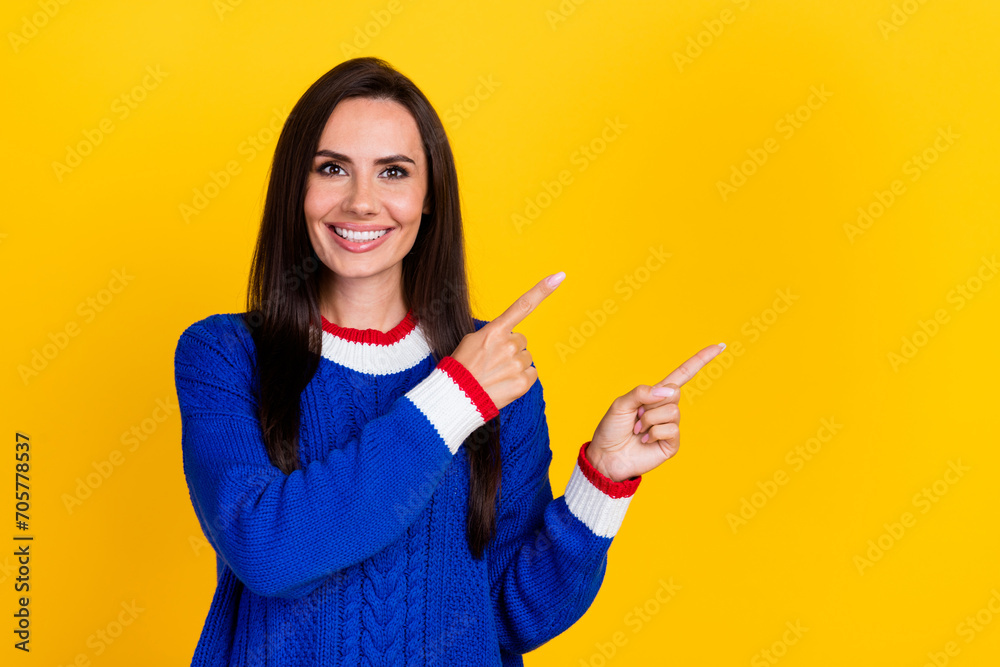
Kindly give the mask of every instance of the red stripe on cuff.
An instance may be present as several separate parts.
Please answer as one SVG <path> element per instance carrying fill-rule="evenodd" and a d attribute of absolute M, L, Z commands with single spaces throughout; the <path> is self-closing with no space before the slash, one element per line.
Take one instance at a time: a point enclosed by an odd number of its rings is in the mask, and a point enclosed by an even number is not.
<path fill-rule="evenodd" d="M 642 479 L 642 475 L 621 481 L 615 481 L 604 475 L 594 467 L 586 456 L 585 452 L 591 441 L 587 441 L 581 446 L 578 456 L 578 465 L 589 482 L 602 492 L 612 498 L 620 498 L 631 497 L 636 491 Z"/>
<path fill-rule="evenodd" d="M 436 366 L 448 374 L 452 379 L 469 397 L 477 408 L 485 421 L 489 421 L 498 415 L 499 411 L 492 400 L 478 381 L 466 367 L 451 356 L 444 356 Z"/>

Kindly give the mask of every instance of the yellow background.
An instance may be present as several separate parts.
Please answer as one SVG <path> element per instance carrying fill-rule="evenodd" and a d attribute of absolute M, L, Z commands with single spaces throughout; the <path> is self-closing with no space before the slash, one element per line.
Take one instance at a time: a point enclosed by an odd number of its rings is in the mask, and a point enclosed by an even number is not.
<path fill-rule="evenodd" d="M 80 654 L 101 665 L 188 665 L 215 587 L 215 562 L 190 504 L 181 465 L 179 416 L 158 411 L 157 400 L 174 406 L 173 351 L 185 326 L 212 313 L 240 311 L 275 137 L 254 153 L 247 147 L 323 73 L 353 54 L 383 57 L 422 87 L 444 119 L 458 163 L 477 316 L 490 320 L 546 274 L 566 270 L 566 282 L 522 325 L 549 401 L 553 490 L 561 496 L 578 449 L 617 395 L 659 380 L 700 348 L 723 340 L 731 347 L 682 390 L 682 445 L 678 456 L 646 475 L 610 552 L 608 573 L 594 605 L 577 624 L 525 658 L 526 665 L 755 665 L 773 650 L 780 665 L 924 665 L 932 653 L 954 665 L 994 665 L 1000 658 L 1000 617 L 987 607 L 1000 582 L 997 329 L 1000 282 L 982 264 L 998 253 L 998 4 L 983 0 L 925 1 L 508 2 L 500 5 L 412 0 L 353 2 L 144 2 L 17 1 L 2 5 L 4 214 L 0 226 L 4 311 L 2 420 L 6 526 L 0 566 L 4 664 L 69 665 Z M 12 649 L 14 432 L 31 436 L 31 656 Z M 898 180 L 903 192 L 861 234 L 848 235 L 848 227 Z M 186 222 L 181 212 L 233 160 L 241 170 Z M 54 168 L 104 120 L 114 127 L 69 173 Z M 718 186 L 771 139 L 767 160 L 724 198 Z M 94 640 L 132 600 L 142 611 L 110 646 Z M 64 498 L 113 456 L 112 473 L 69 511 Z M 799 470 L 786 455 L 822 434 L 827 440 Z M 37 375 L 21 375 L 47 344 L 51 357 Z M 745 524 L 730 526 L 744 499 L 759 506 Z M 906 511 L 914 518 L 898 540 L 886 532 Z M 880 539 L 888 548 L 869 566 L 857 564 Z M 553 199 L 543 195 L 563 170 L 569 181 Z M 122 439 L 133 427 L 147 431 L 131 450 Z M 781 119 L 798 112 L 804 119 L 790 136 Z M 650 272 L 651 246 L 671 256 Z M 952 143 L 936 155 L 933 142 L 950 128 Z M 925 153 L 934 163 L 914 173 L 912 159 Z M 811 86 L 830 95 L 809 110 Z M 143 99 L 124 117 L 122 95 Z M 979 612 L 980 631 L 961 625 Z M 842 425 L 831 439 L 822 419 Z M 681 586 L 666 602 L 661 586 Z M 785 623 L 808 628 L 796 639 Z M 948 462 L 969 468 L 956 478 Z M 914 498 L 928 487 L 935 501 Z"/>

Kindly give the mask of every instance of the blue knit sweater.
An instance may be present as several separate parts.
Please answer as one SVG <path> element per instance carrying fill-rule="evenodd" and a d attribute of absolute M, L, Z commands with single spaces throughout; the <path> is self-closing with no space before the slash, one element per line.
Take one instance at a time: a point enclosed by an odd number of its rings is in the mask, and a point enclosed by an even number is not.
<path fill-rule="evenodd" d="M 547 473 L 551 457 L 542 386 L 537 380 L 528 392 L 499 411 L 468 369 L 448 355 L 436 364 L 412 309 L 391 331 L 350 329 L 322 319 L 322 356 L 318 370 L 300 397 L 299 469 L 286 475 L 269 461 L 262 438 L 254 390 L 255 345 L 240 314 L 215 314 L 190 325 L 181 335 L 175 353 L 176 384 L 181 414 L 183 465 L 193 507 L 203 531 L 216 552 L 217 585 L 191 665 L 298 666 L 524 665 L 521 656 L 560 634 L 580 618 L 593 602 L 605 575 L 608 550 L 641 478 L 615 482 L 595 470 L 580 447 L 565 494 L 554 500 Z M 474 430 L 499 414 L 503 479 L 497 501 L 497 532 L 480 561 L 472 558 L 465 535 L 470 470 L 464 441 Z"/>

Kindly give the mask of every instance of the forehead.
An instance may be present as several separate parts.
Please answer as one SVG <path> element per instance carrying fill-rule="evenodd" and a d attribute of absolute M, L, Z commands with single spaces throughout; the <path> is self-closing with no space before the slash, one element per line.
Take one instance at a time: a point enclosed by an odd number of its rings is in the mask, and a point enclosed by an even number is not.
<path fill-rule="evenodd" d="M 380 157 L 402 152 L 418 162 L 423 158 L 422 142 L 415 119 L 405 107 L 393 100 L 358 98 L 350 98 L 340 102 L 329 117 L 319 140 L 319 148 L 337 151 L 359 159 Z"/>

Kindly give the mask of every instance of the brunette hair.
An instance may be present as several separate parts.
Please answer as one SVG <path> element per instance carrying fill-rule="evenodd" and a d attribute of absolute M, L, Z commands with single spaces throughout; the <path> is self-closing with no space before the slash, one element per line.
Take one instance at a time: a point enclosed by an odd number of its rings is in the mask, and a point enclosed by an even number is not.
<path fill-rule="evenodd" d="M 385 61 L 371 56 L 343 61 L 314 82 L 294 106 L 282 128 L 271 165 L 262 219 L 250 270 L 245 315 L 256 346 L 259 414 L 264 441 L 271 462 L 287 474 L 299 468 L 298 445 L 301 394 L 318 369 L 321 344 L 319 301 L 321 265 L 311 243 L 305 221 L 304 202 L 308 177 L 322 132 L 337 104 L 348 97 L 395 101 L 410 111 L 420 132 L 429 170 L 430 213 L 423 215 L 414 245 L 402 262 L 402 293 L 427 338 L 435 363 L 454 351 L 464 336 L 475 331 L 469 296 L 462 221 L 456 169 L 451 149 L 438 114 L 416 84 Z M 469 548 L 477 560 L 496 531 L 495 501 L 501 480 L 498 416 L 472 433 L 464 442 L 470 465 L 470 487 L 466 525 Z"/>

